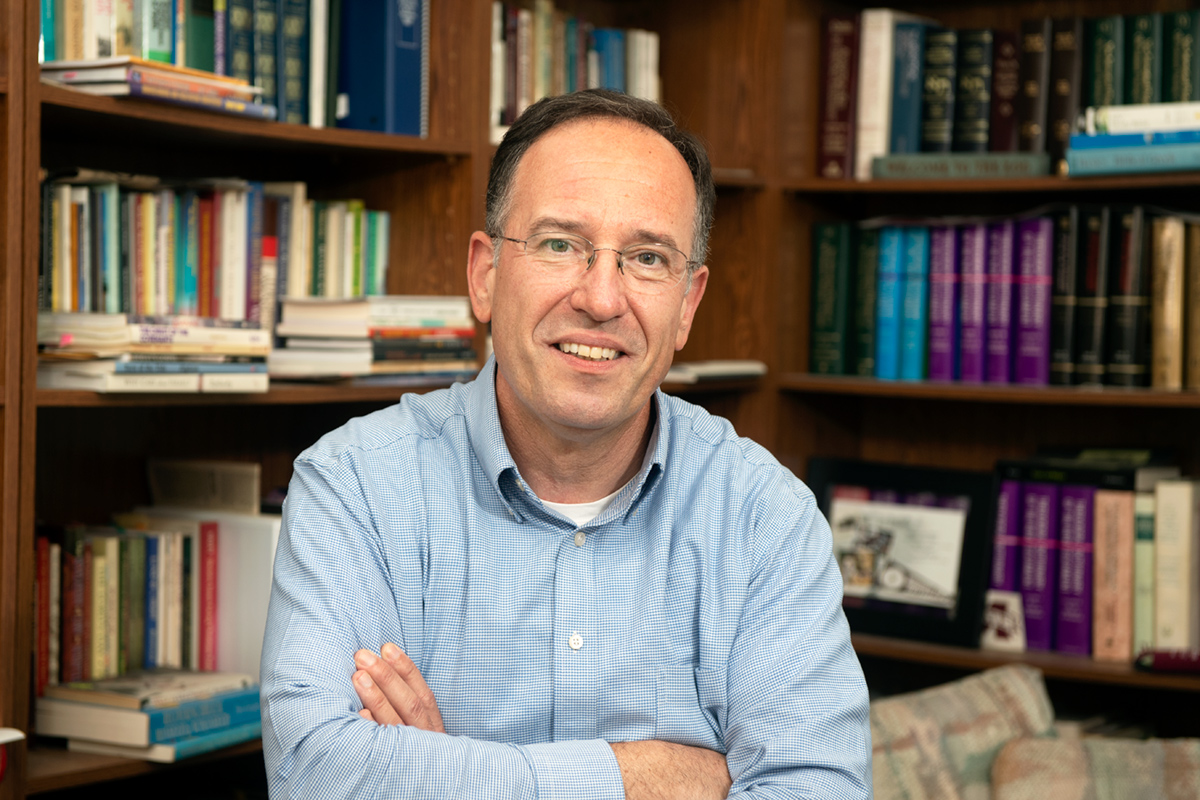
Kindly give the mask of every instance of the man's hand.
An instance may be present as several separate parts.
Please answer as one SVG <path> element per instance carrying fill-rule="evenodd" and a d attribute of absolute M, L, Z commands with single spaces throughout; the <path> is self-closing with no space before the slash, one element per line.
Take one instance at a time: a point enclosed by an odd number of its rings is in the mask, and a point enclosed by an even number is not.
<path fill-rule="evenodd" d="M 365 648 L 356 652 L 354 658 L 358 670 L 352 676 L 353 685 L 365 708 L 359 712 L 362 717 L 382 725 L 406 725 L 434 732 L 444 732 L 442 718 L 434 696 L 414 663 L 395 645 L 389 642 L 381 648 L 381 658 Z"/>
<path fill-rule="evenodd" d="M 691 800 L 725 799 L 732 784 L 725 756 L 712 750 L 655 740 L 611 743 L 621 772 L 627 800 L 669 800 L 676 798 Z"/>

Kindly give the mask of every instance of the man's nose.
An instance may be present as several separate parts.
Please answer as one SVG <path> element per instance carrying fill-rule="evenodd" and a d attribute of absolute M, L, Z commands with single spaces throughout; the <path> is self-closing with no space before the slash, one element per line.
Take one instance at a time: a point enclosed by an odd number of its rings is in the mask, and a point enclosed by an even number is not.
<path fill-rule="evenodd" d="M 610 319 L 622 313 L 626 305 L 626 288 L 619 251 L 612 248 L 596 248 L 589 267 L 578 279 L 572 298 L 573 305 L 598 320 Z M 615 270 L 600 262 L 607 261 L 602 254 L 612 252 Z"/>

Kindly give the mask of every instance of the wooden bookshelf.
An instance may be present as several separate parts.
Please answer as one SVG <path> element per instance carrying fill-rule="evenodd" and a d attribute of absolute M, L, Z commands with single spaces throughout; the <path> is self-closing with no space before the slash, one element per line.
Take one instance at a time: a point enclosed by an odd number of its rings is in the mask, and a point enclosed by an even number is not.
<path fill-rule="evenodd" d="M 41 519 L 103 522 L 108 512 L 147 500 L 143 466 L 147 454 L 256 460 L 263 464 L 264 486 L 286 484 L 294 457 L 323 433 L 350 418 L 441 384 L 402 387 L 275 383 L 266 395 L 124 396 L 37 390 L 35 348 L 39 169 L 81 166 L 138 173 L 307 180 L 313 198 L 358 196 L 392 213 L 389 291 L 418 294 L 466 294 L 466 241 L 482 224 L 487 172 L 490 4 L 482 0 L 438 0 L 431 31 L 430 134 L 426 139 L 264 122 L 133 100 L 95 97 L 39 82 L 37 63 L 38 3 L 0 3 L 1 218 L 4 254 L 0 267 L 0 724 L 29 730 L 34 529 Z M 1008 213 L 1062 200 L 1137 201 L 1199 209 L 1200 172 L 1111 178 L 954 181 L 826 181 L 815 176 L 820 19 L 822 12 L 866 6 L 829 0 L 558 0 L 561 6 L 590 16 L 597 24 L 645 27 L 660 32 L 664 101 L 709 144 L 719 190 L 707 292 L 680 360 L 753 358 L 769 364 L 763 379 L 663 386 L 731 419 L 740 433 L 763 443 L 802 478 L 812 456 L 844 456 L 908 464 L 988 470 L 1000 458 L 1025 456 L 1040 444 L 1175 446 L 1190 472 L 1200 474 L 1200 394 L 896 383 L 808 375 L 811 223 L 879 215 Z M 918 682 L 940 678 L 944 667 L 968 673 L 1016 660 L 1042 668 L 1058 692 L 1073 686 L 1150 692 L 1167 689 L 1193 706 L 1200 697 L 1200 681 L 1049 655 L 1010 656 L 856 634 L 858 653 Z M 117 759 L 87 758 L 53 748 L 10 746 L 9 776 L 0 784 L 0 800 L 74 788 L 83 797 L 98 783 L 176 769 Z M 930 0 L 895 4 L 953 27 L 1016 27 L 1022 18 L 1176 9 L 1176 1 L 994 0 L 965 4 Z M 248 745 L 208 756 L 213 763 L 255 750 Z M 1149 716 L 1169 713 L 1148 705 Z"/>

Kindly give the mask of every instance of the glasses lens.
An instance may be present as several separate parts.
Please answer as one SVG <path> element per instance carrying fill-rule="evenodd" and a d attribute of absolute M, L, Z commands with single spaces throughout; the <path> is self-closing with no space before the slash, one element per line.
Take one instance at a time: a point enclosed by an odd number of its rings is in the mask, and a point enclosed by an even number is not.
<path fill-rule="evenodd" d="M 687 268 L 686 257 L 681 251 L 667 245 L 654 243 L 632 245 L 621 252 L 624 269 L 634 288 L 644 291 L 657 292 L 674 286 L 682 280 Z"/>
<path fill-rule="evenodd" d="M 582 237 L 561 233 L 546 233 L 532 235 L 527 241 L 527 253 L 540 264 L 550 269 L 559 270 L 577 268 L 586 269 L 591 252 L 591 245 Z"/>
<path fill-rule="evenodd" d="M 679 284 L 687 273 L 687 259 L 682 252 L 667 245 L 656 243 L 635 244 L 620 251 L 622 274 L 628 287 L 632 290 L 644 293 L 659 293 Z M 573 277 L 580 275 L 587 270 L 595 251 L 589 240 L 573 234 L 557 232 L 533 234 L 526 241 L 525 252 L 534 262 L 547 271 Z"/>

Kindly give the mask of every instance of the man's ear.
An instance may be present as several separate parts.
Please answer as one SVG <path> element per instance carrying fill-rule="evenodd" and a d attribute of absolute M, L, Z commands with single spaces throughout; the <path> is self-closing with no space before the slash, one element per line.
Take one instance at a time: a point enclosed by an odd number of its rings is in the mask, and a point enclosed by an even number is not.
<path fill-rule="evenodd" d="M 470 238 L 467 273 L 469 291 L 472 306 L 476 319 L 484 323 L 491 321 L 495 273 L 495 249 L 491 238 L 481 231 L 476 231 Z"/>
<path fill-rule="evenodd" d="M 687 341 L 697 308 L 705 292 L 709 271 L 705 264 L 696 269 L 689 280 L 689 289 L 683 300 L 675 347 L 676 351 L 682 350 Z"/>

